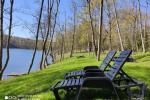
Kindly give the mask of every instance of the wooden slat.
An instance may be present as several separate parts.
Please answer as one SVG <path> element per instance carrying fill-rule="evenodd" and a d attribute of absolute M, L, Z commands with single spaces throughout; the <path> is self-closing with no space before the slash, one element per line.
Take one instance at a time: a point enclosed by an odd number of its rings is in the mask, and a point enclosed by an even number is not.
<path fill-rule="evenodd" d="M 72 79 L 71 86 L 75 85 L 76 80 L 75 82 L 75 80 L 77 79 Z"/>
<path fill-rule="evenodd" d="M 83 78 L 80 78 L 80 86 L 83 82 Z"/>
<path fill-rule="evenodd" d="M 79 79 L 76 79 L 75 85 L 79 85 Z"/>
<path fill-rule="evenodd" d="M 74 74 L 75 76 L 79 75 L 79 71 L 78 71 Z"/>
<path fill-rule="evenodd" d="M 65 80 L 61 81 L 61 83 L 59 85 L 60 88 L 64 83 L 66 81 Z"/>
<path fill-rule="evenodd" d="M 66 85 L 68 82 L 68 80 L 65 80 L 62 86 L 66 86 Z"/>
<path fill-rule="evenodd" d="M 66 86 L 70 86 L 72 82 L 72 79 L 68 80 L 67 84 L 66 85 Z"/>

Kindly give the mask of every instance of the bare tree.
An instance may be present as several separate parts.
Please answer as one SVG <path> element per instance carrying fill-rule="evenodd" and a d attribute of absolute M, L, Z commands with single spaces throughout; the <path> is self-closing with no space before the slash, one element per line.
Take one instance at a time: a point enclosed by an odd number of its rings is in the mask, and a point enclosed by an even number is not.
<path fill-rule="evenodd" d="M 61 60 L 65 59 L 64 58 L 64 34 L 62 33 L 61 35 L 62 39 L 61 44 Z"/>
<path fill-rule="evenodd" d="M 70 57 L 72 57 L 73 56 L 74 48 L 75 37 L 76 31 L 76 17 L 77 7 L 75 2 L 71 2 L 73 3 L 73 12 L 74 14 L 73 15 L 74 25 L 72 39 L 72 43 Z"/>
<path fill-rule="evenodd" d="M 3 18 L 4 8 L 4 4 L 5 0 L 1 0 L 0 9 L 0 81 L 2 78 L 2 74 L 4 73 L 1 72 L 3 68 L 3 61 L 2 63 L 3 55 Z"/>
<path fill-rule="evenodd" d="M 10 42 L 12 30 L 12 23 L 13 19 L 11 18 L 13 18 L 12 14 L 13 12 L 13 8 L 14 0 L 10 0 L 10 10 L 9 15 L 10 15 L 9 19 L 9 23 L 8 36 L 6 49 L 7 53 L 6 61 L 3 68 L 2 69 L 0 74 L 1 80 L 2 78 L 3 72 L 4 72 L 8 64 L 10 56 L 9 50 L 10 46 Z M 4 2 L 4 1 L 3 0 L 3 2 Z M 3 29 L 2 30 L 3 32 Z"/>
<path fill-rule="evenodd" d="M 42 55 L 41 59 L 40 68 L 42 71 L 42 68 L 44 60 L 42 59 L 44 59 L 44 55 L 46 47 L 47 39 L 48 41 L 49 32 L 51 24 L 52 11 L 54 3 L 54 0 L 50 1 L 52 0 L 48 0 L 48 4 L 47 2 L 48 6 L 47 13 L 48 13 L 47 18 L 48 18 L 47 23 L 47 30 L 46 35 L 42 49 Z"/>
<path fill-rule="evenodd" d="M 95 33 L 93 24 L 93 20 L 91 12 L 91 0 L 87 0 L 88 5 L 88 9 L 90 18 L 90 22 L 92 31 L 92 40 L 94 48 L 95 54 L 96 57 L 97 55 L 97 49 L 98 49 L 96 45 L 95 38 Z"/>
<path fill-rule="evenodd" d="M 31 63 L 28 70 L 28 74 L 29 74 L 33 65 L 36 53 L 37 49 L 38 39 L 39 35 L 39 31 L 40 27 L 42 14 L 44 2 L 44 0 L 42 0 L 41 5 L 39 16 L 37 29 L 36 36 L 35 45 L 34 52 L 32 58 Z"/>
<path fill-rule="evenodd" d="M 61 43 L 60 54 L 61 56 L 60 61 L 63 60 L 64 56 L 64 41 L 65 43 L 64 38 L 64 27 L 63 25 L 61 29 L 61 26 L 59 26 L 60 28 L 61 41 Z"/>
<path fill-rule="evenodd" d="M 121 50 L 123 51 L 124 49 L 123 43 L 121 35 L 119 22 L 118 20 L 118 16 L 116 8 L 115 1 L 113 0 L 113 4 L 115 13 L 115 17 L 117 24 L 117 31 L 120 43 Z"/>
<path fill-rule="evenodd" d="M 144 32 L 144 36 L 145 40 L 144 38 L 145 42 L 144 40 L 145 44 L 145 48 L 146 46 L 145 51 L 147 51 L 148 47 L 148 38 L 147 29 L 147 25 L 148 13 L 148 9 L 149 3 L 148 5 L 148 0 L 146 0 L 146 12 L 145 19 Z"/>
<path fill-rule="evenodd" d="M 140 0 L 138 0 L 139 7 L 138 5 L 139 9 L 138 8 L 139 12 L 138 16 L 139 15 L 140 26 L 139 30 L 140 28 L 140 33 L 142 45 L 142 49 L 144 53 L 145 51 L 145 45 L 144 41 L 143 30 L 142 20 L 141 16 L 142 18 L 141 11 L 141 6 L 140 8 L 141 4 L 140 6 Z"/>
<path fill-rule="evenodd" d="M 59 8 L 60 0 L 56 0 L 57 5 L 55 6 L 57 6 L 56 11 L 54 15 L 54 21 L 53 25 L 50 25 L 54 27 L 50 28 L 50 34 L 51 32 L 50 37 L 50 42 L 48 46 L 47 52 L 45 56 L 44 61 L 45 63 L 46 58 L 50 55 L 52 59 L 52 62 L 54 62 L 54 58 L 53 49 L 53 40 L 55 32 L 55 30 L 57 19 L 58 12 Z"/>
<path fill-rule="evenodd" d="M 99 62 L 100 59 L 101 49 L 102 45 L 101 47 L 102 43 L 100 42 L 102 42 L 102 38 L 103 24 L 103 0 L 101 0 L 101 1 L 99 9 L 100 13 L 99 11 L 99 37 L 98 50 L 98 54 L 97 59 Z"/>
<path fill-rule="evenodd" d="M 109 50 L 112 50 L 112 34 L 111 36 L 112 32 L 112 18 L 111 14 L 110 5 L 108 1 L 109 0 L 106 0 L 107 10 L 108 11 L 107 15 L 109 19 L 108 18 L 109 22 L 108 20 L 109 26 Z"/>

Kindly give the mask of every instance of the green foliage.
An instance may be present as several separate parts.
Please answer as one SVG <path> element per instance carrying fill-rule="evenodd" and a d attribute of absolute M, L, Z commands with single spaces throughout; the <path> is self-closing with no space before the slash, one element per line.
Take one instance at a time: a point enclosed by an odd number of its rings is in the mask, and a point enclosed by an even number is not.
<path fill-rule="evenodd" d="M 34 72 L 29 75 L 26 75 L 15 78 L 11 78 L 0 82 L 0 99 L 4 99 L 5 94 L 6 95 L 10 96 L 11 95 L 16 95 L 14 96 L 21 95 L 35 95 L 31 98 L 40 98 L 40 100 L 55 100 L 53 93 L 50 91 L 50 87 L 54 84 L 59 80 L 63 79 L 63 77 L 65 74 L 66 73 L 74 70 L 78 70 L 82 68 L 84 67 L 82 66 L 93 65 L 99 65 L 101 61 L 99 62 L 94 59 L 94 55 L 93 54 L 83 53 L 76 53 L 74 57 L 70 58 L 65 58 L 62 62 L 58 62 L 55 64 L 49 66 L 48 68 L 41 71 Z M 125 64 L 124 69 L 128 74 L 148 84 L 148 89 L 146 95 L 146 99 L 149 100 L 150 98 L 150 80 L 149 78 L 150 74 L 149 72 L 150 68 L 149 63 L 150 65 L 150 53 L 134 53 L 133 56 L 134 60 L 135 59 L 137 60 L 134 62 L 130 62 Z M 101 60 L 102 60 L 105 55 L 106 54 L 103 54 Z M 79 59 L 79 56 L 83 56 L 85 57 L 80 57 Z M 61 93 L 63 97 L 63 95 L 65 94 Z"/>

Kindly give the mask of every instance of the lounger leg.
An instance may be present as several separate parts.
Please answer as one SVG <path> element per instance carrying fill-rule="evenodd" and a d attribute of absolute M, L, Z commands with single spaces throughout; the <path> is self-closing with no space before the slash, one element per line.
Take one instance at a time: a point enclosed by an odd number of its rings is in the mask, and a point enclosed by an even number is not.
<path fill-rule="evenodd" d="M 144 96 L 145 92 L 147 86 L 144 84 L 140 87 L 141 91 L 141 99 L 144 100 Z"/>
<path fill-rule="evenodd" d="M 81 90 L 80 88 L 77 88 L 77 93 L 76 91 L 77 95 L 76 93 L 76 99 L 74 100 L 80 100 L 80 96 Z"/>
<path fill-rule="evenodd" d="M 131 92 L 130 87 L 128 88 L 127 89 L 128 100 L 131 100 Z"/>
<path fill-rule="evenodd" d="M 56 100 L 61 100 L 58 93 L 58 90 L 55 90 L 53 91 L 55 96 Z"/>
<path fill-rule="evenodd" d="M 120 98 L 116 89 L 115 87 L 114 90 L 114 91 L 116 95 L 117 99 L 118 100 L 120 100 Z"/>

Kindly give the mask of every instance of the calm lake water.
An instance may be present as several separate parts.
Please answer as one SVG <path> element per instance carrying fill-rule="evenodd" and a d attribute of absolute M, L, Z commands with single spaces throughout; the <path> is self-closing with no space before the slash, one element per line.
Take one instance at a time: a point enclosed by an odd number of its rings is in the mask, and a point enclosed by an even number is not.
<path fill-rule="evenodd" d="M 30 65 L 33 53 L 33 50 L 25 49 L 10 49 L 10 57 L 8 65 L 4 73 L 4 74 L 3 78 L 5 79 L 10 77 L 6 76 L 9 74 L 16 74 L 27 73 L 27 72 L 29 68 L 29 64 Z M 33 66 L 31 71 L 39 70 L 39 68 L 41 57 L 42 52 L 41 51 L 37 51 L 36 54 L 36 55 Z M 6 49 L 3 49 L 4 56 L 3 59 L 3 63 L 5 62 L 6 58 Z M 48 61 L 51 62 L 51 60 Z M 50 57 L 49 58 L 50 60 Z"/>

